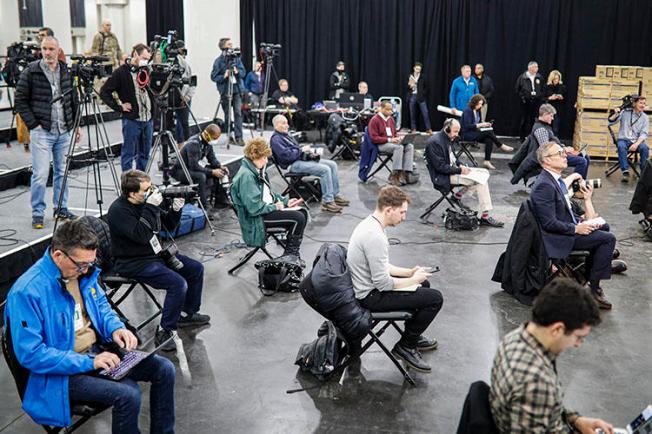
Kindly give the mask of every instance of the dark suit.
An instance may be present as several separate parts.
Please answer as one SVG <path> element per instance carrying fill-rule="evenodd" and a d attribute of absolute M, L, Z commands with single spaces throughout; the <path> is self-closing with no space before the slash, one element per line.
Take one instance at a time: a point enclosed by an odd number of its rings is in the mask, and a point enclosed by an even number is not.
<path fill-rule="evenodd" d="M 450 175 L 456 175 L 461 174 L 461 169 L 459 166 L 459 161 L 450 162 L 450 153 L 452 150 L 452 143 L 444 131 L 439 131 L 429 138 L 426 145 L 425 156 L 428 170 L 434 187 L 445 194 L 451 190 Z"/>
<path fill-rule="evenodd" d="M 610 233 L 607 225 L 587 235 L 575 234 L 575 225 L 573 217 L 562 192 L 560 185 L 548 171 L 542 170 L 533 187 L 530 197 L 535 215 L 542 229 L 542 236 L 548 257 L 562 259 L 567 257 L 572 250 L 586 250 L 590 252 L 587 263 L 588 279 L 593 280 L 609 279 L 611 275 L 611 262 L 616 240 L 615 236 Z M 581 218 L 575 214 L 575 219 L 578 223 Z"/>

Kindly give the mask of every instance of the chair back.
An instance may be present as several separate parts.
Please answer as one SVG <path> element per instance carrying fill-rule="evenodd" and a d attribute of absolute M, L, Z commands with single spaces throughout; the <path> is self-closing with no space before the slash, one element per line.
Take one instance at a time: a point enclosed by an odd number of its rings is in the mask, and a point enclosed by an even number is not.
<path fill-rule="evenodd" d="M 99 246 L 97 250 L 97 265 L 101 268 L 103 273 L 107 273 L 113 268 L 114 260 L 111 248 L 111 239 L 109 226 L 103 219 L 93 216 L 87 215 L 80 218 L 80 221 L 82 221 L 92 228 L 99 240 Z"/>
<path fill-rule="evenodd" d="M 20 365 L 16 357 L 11 336 L 9 317 L 7 317 L 7 321 L 4 327 L 0 328 L 1 338 L 1 343 L 3 355 L 13 377 L 19 396 L 22 401 L 26 388 L 29 375 L 29 371 Z"/>

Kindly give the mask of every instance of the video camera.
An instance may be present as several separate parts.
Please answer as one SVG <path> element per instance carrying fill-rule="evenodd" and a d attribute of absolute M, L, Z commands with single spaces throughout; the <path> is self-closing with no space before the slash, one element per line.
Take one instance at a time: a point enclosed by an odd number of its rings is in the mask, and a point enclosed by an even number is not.
<path fill-rule="evenodd" d="M 113 70 L 112 65 L 107 63 L 110 60 L 108 56 L 94 55 L 96 56 L 71 55 L 71 60 L 76 63 L 72 63 L 72 72 L 73 76 L 78 77 L 80 81 L 86 84 L 93 83 L 95 78 L 102 78 L 110 76 Z"/>
<path fill-rule="evenodd" d="M 239 58 L 241 54 L 241 50 L 238 46 L 233 48 L 228 48 L 224 50 L 224 55 L 227 60 L 227 61 L 232 62 Z"/>
<path fill-rule="evenodd" d="M 266 58 L 270 58 L 279 55 L 282 47 L 282 45 L 280 44 L 264 43 L 264 42 L 260 44 L 260 51 L 261 57 Z"/>
<path fill-rule="evenodd" d="M 159 52 L 165 56 L 162 63 L 151 63 L 150 88 L 161 99 L 165 99 L 171 87 L 172 88 L 180 88 L 185 85 L 193 86 L 197 86 L 197 79 L 196 75 L 189 77 L 183 77 L 184 71 L 183 66 L 179 64 L 178 56 L 185 47 L 184 41 L 178 38 L 178 32 L 175 30 L 170 30 L 165 37 L 157 34 L 149 45 L 151 51 L 154 56 Z"/>
<path fill-rule="evenodd" d="M 622 111 L 628 109 L 633 109 L 636 102 L 640 99 L 640 95 L 625 95 L 621 100 L 622 102 L 620 107 L 618 108 Z"/>
<path fill-rule="evenodd" d="M 6 56 L 7 60 L 2 71 L 3 78 L 10 87 L 15 87 L 22 72 L 30 62 L 37 60 L 40 56 L 40 48 L 36 41 L 27 41 L 25 42 L 16 42 L 8 46 Z"/>
<path fill-rule="evenodd" d="M 176 57 L 185 46 L 184 41 L 178 38 L 178 32 L 175 30 L 169 30 L 166 36 L 156 35 L 155 34 L 154 39 L 149 45 L 150 51 L 154 54 L 155 52 L 160 50 L 165 56 L 165 61 L 169 61 L 170 57 L 176 59 Z"/>

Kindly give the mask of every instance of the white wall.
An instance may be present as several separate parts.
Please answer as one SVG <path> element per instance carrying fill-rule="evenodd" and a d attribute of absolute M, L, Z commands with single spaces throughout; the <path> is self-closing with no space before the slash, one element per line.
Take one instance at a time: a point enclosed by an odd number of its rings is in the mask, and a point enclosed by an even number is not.
<path fill-rule="evenodd" d="M 193 69 L 193 73 L 197 75 L 198 84 L 197 91 L 192 103 L 192 110 L 196 117 L 212 118 L 219 99 L 219 95 L 214 84 L 210 79 L 212 65 L 219 52 L 217 45 L 220 38 L 229 36 L 233 41 L 235 46 L 239 46 L 240 19 L 239 0 L 221 0 L 217 2 L 213 0 L 184 0 L 184 18 L 185 40 L 188 51 L 188 59 Z"/>

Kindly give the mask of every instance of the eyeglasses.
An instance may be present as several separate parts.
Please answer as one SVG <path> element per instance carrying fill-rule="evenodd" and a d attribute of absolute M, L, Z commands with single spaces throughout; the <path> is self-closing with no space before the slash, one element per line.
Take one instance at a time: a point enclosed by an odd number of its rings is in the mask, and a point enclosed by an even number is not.
<path fill-rule="evenodd" d="M 547 154 L 546 153 L 545 157 L 560 156 L 564 156 L 566 152 L 564 151 L 566 150 L 560 150 L 558 151 L 553 153 Z"/>
<path fill-rule="evenodd" d="M 96 260 L 94 260 L 90 262 L 78 262 L 73 259 L 68 253 L 62 250 L 62 253 L 77 267 L 77 271 L 81 273 L 88 269 L 96 264 Z"/>

